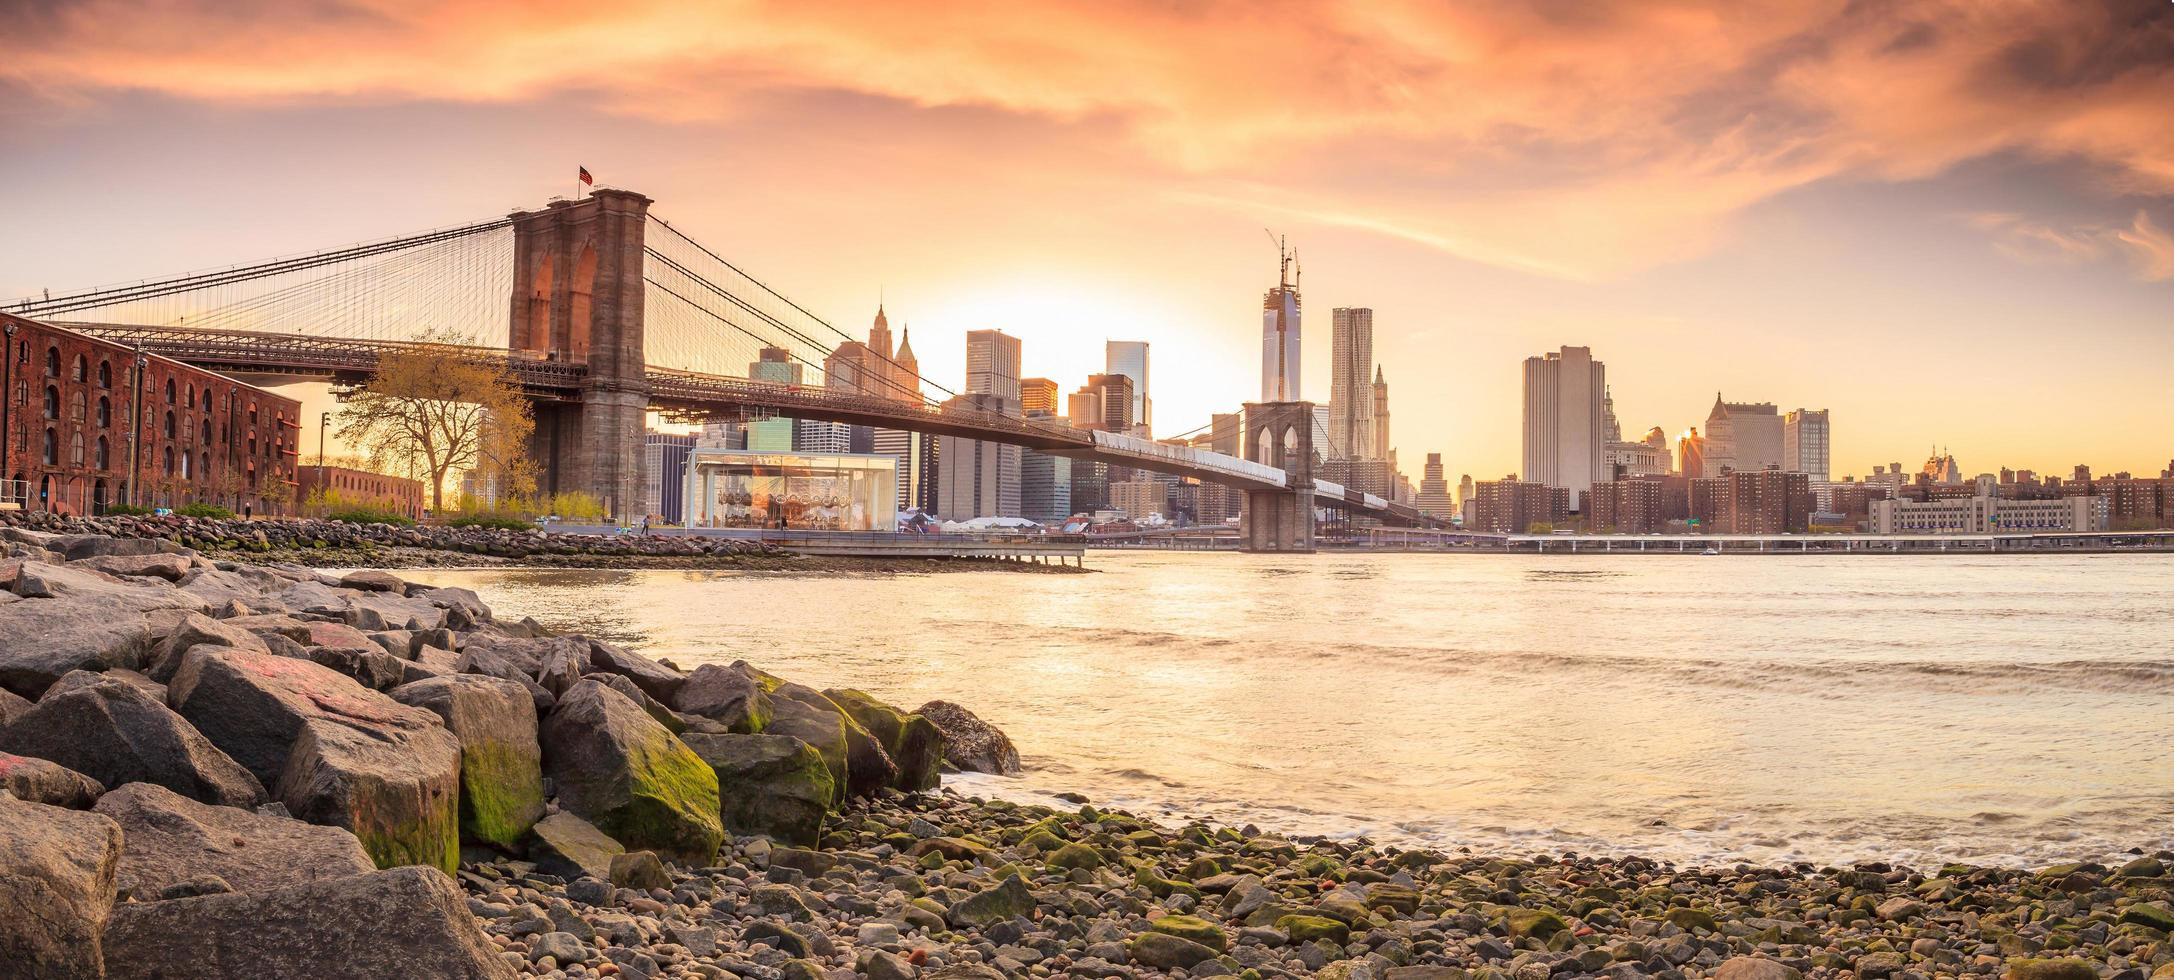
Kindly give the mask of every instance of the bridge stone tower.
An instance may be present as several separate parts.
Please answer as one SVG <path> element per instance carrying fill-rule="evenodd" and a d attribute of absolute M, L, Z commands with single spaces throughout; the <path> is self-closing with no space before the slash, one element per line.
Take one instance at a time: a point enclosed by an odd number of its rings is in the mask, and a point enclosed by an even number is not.
<path fill-rule="evenodd" d="M 546 493 L 580 491 L 595 495 L 614 516 L 632 517 L 641 505 L 644 425 L 649 398 L 644 341 L 644 242 L 649 198 L 628 190 L 600 189 L 581 201 L 554 201 L 542 210 L 513 213 L 515 263 L 509 317 L 511 350 L 544 359 L 586 365 L 586 375 L 578 403 L 536 403 L 531 455 L 540 465 L 539 488 Z"/>
<path fill-rule="evenodd" d="M 1241 548 L 1250 552 L 1313 553 L 1314 548 L 1313 467 L 1314 403 L 1301 401 L 1244 404 L 1244 458 L 1282 469 L 1288 474 L 1288 487 L 1281 490 L 1247 490 L 1240 528 Z"/>

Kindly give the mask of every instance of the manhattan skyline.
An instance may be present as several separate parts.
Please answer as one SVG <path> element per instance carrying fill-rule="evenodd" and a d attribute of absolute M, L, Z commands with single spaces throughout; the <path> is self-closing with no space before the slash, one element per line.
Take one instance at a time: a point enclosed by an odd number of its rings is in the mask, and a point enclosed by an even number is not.
<path fill-rule="evenodd" d="M 1818 5 L 1644 8 L 1516 6 L 1441 14 L 1392 7 L 1250 16 L 1237 7 L 1035 14 L 752 9 L 711 17 L 642 3 L 611 11 L 553 6 L 512 25 L 471 5 L 243 8 L 113 2 L 0 13 L 26 54 L 0 69 L 0 173 L 20 189 L 14 234 L 0 237 L 0 294 L 15 296 L 225 264 L 490 215 L 571 190 L 574 166 L 643 193 L 847 331 L 866 323 L 881 288 L 934 378 L 961 391 L 966 332 L 997 328 L 1023 341 L 1021 371 L 1074 388 L 1103 365 L 1107 339 L 1152 343 L 1158 433 L 1199 426 L 1257 389 L 1260 294 L 1274 285 L 1275 257 L 1260 228 L 1289 236 L 1305 266 L 1304 364 L 1328 365 L 1332 307 L 1374 309 L 1376 357 L 1397 381 L 1395 444 L 1408 462 L 1439 451 L 1452 471 L 1491 477 L 1518 469 L 1518 364 L 1533 351 L 1587 345 L 1604 361 L 1626 431 L 1697 425 L 1717 387 L 1749 400 L 1828 407 L 1841 417 L 1832 459 L 1836 477 L 1948 445 L 1972 473 L 2001 465 L 2159 472 L 2167 452 L 2154 427 L 2105 425 L 2107 417 L 2174 409 L 2174 126 L 2164 102 L 2174 21 L 2165 4 L 1918 6 L 1879 13 Z M 1302 395 L 1326 404 L 1330 377 L 1318 367 L 1304 373 Z M 301 58 L 319 40 L 338 56 Z"/>

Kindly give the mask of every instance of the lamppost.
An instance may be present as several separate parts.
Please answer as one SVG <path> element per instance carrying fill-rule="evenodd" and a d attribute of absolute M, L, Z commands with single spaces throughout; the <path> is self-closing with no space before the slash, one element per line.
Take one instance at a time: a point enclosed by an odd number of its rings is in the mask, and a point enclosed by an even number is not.
<path fill-rule="evenodd" d="M 134 374 L 130 399 L 129 462 L 130 477 L 128 483 L 127 503 L 132 507 L 136 504 L 140 481 L 140 463 L 138 449 L 142 419 L 141 404 L 148 358 L 139 347 L 133 364 Z"/>
<path fill-rule="evenodd" d="M 5 466 L 9 459 L 12 419 L 13 391 L 12 366 L 15 361 L 14 337 L 19 325 L 12 319 L 5 322 L 6 350 L 0 353 L 0 466 Z M 8 487 L 8 493 L 13 494 L 16 488 Z M 5 472 L 0 474 L 0 479 L 7 479 Z M 27 498 L 23 504 L 27 509 Z"/>

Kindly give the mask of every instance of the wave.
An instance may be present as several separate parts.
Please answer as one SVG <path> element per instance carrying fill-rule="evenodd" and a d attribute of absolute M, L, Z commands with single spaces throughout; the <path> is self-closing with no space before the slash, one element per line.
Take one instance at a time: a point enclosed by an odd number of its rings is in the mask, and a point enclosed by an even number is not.
<path fill-rule="evenodd" d="M 1273 673 L 1277 661 L 1304 663 L 1347 662 L 1392 676 L 1399 671 L 1447 675 L 1482 673 L 1526 675 L 1591 672 L 1610 677 L 1745 690 L 1783 689 L 1828 694 L 1865 685 L 1887 687 L 1908 682 L 1937 693 L 1995 694 L 2056 689 L 2132 695 L 2174 694 L 2174 657 L 2110 657 L 2043 659 L 1953 656 L 1855 657 L 1778 657 L 1763 653 L 1736 656 L 1594 653 L 1530 649 L 1509 650 L 1372 644 L 1347 641 L 1314 645 L 1282 640 L 1257 641 L 1115 627 L 1094 627 L 1055 631 L 1039 625 L 1017 628 L 1021 635 L 1084 649 L 1136 648 L 1154 650 L 1157 663 L 1223 666 Z M 1936 652 L 1949 648 L 1947 643 L 1909 644 L 1912 649 Z"/>

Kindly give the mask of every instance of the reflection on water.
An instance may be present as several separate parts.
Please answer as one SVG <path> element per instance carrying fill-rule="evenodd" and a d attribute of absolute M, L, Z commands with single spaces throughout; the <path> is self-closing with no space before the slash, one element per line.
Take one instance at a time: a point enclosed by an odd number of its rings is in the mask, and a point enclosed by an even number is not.
<path fill-rule="evenodd" d="M 994 572 L 854 577 L 663 571 L 491 571 L 418 573 L 480 590 L 499 612 L 631 643 L 684 665 L 741 658 L 818 686 L 855 685 L 910 707 L 936 697 L 961 701 L 1008 730 L 1034 771 L 1023 780 L 965 779 L 979 790 L 1020 796 L 1072 789 L 1122 806 L 1286 829 L 1510 850 L 1638 851 L 1678 859 L 2049 862 L 2174 843 L 2174 560 L 2154 556 L 1704 558 L 1700 557 L 1320 556 L 1098 553 L 1095 576 L 1037 576 Z"/>

